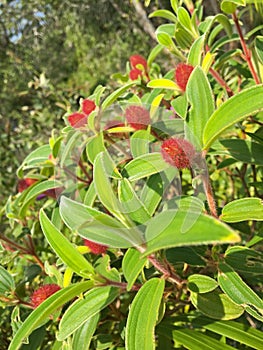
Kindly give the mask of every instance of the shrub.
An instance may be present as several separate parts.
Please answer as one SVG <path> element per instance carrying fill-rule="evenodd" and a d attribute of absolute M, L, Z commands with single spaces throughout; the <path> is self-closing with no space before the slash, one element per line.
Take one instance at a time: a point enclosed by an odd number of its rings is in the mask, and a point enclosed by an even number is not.
<path fill-rule="evenodd" d="M 105 86 L 99 85 L 91 96 L 87 96 L 78 111 L 74 110 L 65 115 L 66 126 L 57 137 L 52 135 L 48 144 L 40 147 L 27 156 L 18 170 L 22 190 L 6 203 L 6 214 L 13 228 L 13 238 L 1 236 L 4 252 L 0 274 L 2 283 L 0 287 L 2 305 L 12 306 L 13 337 L 9 349 L 16 350 L 29 338 L 30 345 L 38 349 L 45 336 L 45 348 L 88 349 L 167 349 L 176 348 L 199 349 L 261 348 L 263 311 L 262 292 L 262 233 L 263 208 L 261 189 L 263 139 L 262 134 L 262 38 L 259 34 L 260 26 L 247 36 L 256 35 L 249 45 L 241 30 L 242 1 L 223 1 L 221 5 L 223 13 L 202 19 L 202 7 L 199 2 L 193 7 L 191 1 L 171 1 L 173 12 L 159 9 L 151 15 L 164 17 L 170 22 L 159 27 L 156 32 L 158 44 L 146 59 L 136 54 L 131 57 L 124 85 L 105 97 Z M 161 69 L 154 60 L 165 48 L 173 54 L 178 64 L 162 76 Z M 37 307 L 29 297 L 36 289 L 43 300 Z M 23 266 L 28 266 L 23 279 L 19 280 Z"/>

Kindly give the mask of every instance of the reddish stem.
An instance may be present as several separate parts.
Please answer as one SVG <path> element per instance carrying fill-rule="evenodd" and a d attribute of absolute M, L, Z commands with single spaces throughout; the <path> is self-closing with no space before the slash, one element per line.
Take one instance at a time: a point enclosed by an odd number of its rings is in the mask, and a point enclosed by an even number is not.
<path fill-rule="evenodd" d="M 211 67 L 209 70 L 209 71 L 211 74 L 223 88 L 225 88 L 229 97 L 233 96 L 234 94 L 234 92 L 232 90 L 225 81 L 219 74 L 218 72 Z"/>
<path fill-rule="evenodd" d="M 232 16 L 233 20 L 235 24 L 240 38 L 240 42 L 243 50 L 243 52 L 247 61 L 248 66 L 254 79 L 257 85 L 261 83 L 259 78 L 256 72 L 251 59 L 251 52 L 248 48 L 245 41 L 236 13 L 233 13 Z"/>

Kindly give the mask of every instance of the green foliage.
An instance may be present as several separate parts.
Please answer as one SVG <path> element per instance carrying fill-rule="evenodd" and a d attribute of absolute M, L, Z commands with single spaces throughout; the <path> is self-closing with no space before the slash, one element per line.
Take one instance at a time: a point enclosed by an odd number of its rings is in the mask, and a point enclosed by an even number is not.
<path fill-rule="evenodd" d="M 159 16 L 170 23 L 161 24 L 156 32 L 158 44 L 146 59 L 138 55 L 132 56 L 124 74 L 116 75 L 119 85 L 111 93 L 102 84 L 92 91 L 85 102 L 95 101 L 96 107 L 89 113 L 81 108 L 82 114 L 72 114 L 75 110 L 66 98 L 64 119 L 66 126 L 59 132 L 53 132 L 48 144 L 34 149 L 23 161 L 17 172 L 20 178 L 19 193 L 10 196 L 5 206 L 5 214 L 13 234 L 1 235 L 0 302 L 9 312 L 12 329 L 9 350 L 24 348 L 26 343 L 34 349 L 130 349 L 208 349 L 261 348 L 263 312 L 262 293 L 262 223 L 263 219 L 262 202 L 262 85 L 261 38 L 256 32 L 248 34 L 253 38 L 247 43 L 240 27 L 244 13 L 249 8 L 244 1 L 221 1 L 221 8 L 226 14 L 203 17 L 202 1 L 170 1 L 170 8 L 153 11 L 152 18 Z M 66 10 L 64 15 L 75 20 L 77 39 L 70 31 L 71 27 L 62 30 L 63 18 L 58 23 L 68 42 L 75 43 L 77 62 L 83 53 L 85 35 L 79 36 L 81 23 L 76 22 L 78 12 L 86 7 L 79 1 L 73 14 Z M 175 67 L 161 67 L 155 60 L 165 49 L 180 63 Z M 64 87 L 78 77 L 83 67 L 60 84 Z M 51 2 L 49 10 L 61 9 L 60 2 Z M 54 294 L 47 295 L 54 284 L 62 288 Z M 33 310 L 35 297 L 40 293 L 40 304 Z M 79 124 L 72 121 L 72 117 L 81 117 Z M 93 40 L 100 30 L 94 27 Z M 89 15 L 97 16 L 93 7 Z M 96 72 L 107 68 L 107 63 Z"/>

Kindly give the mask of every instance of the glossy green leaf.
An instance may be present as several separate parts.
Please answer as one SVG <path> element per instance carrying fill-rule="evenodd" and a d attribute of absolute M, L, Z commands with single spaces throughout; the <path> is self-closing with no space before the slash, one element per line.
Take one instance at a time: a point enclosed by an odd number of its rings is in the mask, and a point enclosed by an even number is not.
<path fill-rule="evenodd" d="M 21 206 L 19 215 L 23 217 L 24 216 L 26 215 L 26 210 L 27 212 L 28 207 L 35 198 L 39 195 L 44 193 L 45 191 L 57 188 L 62 186 L 62 183 L 58 181 L 54 180 L 47 180 L 38 183 L 32 186 L 28 192 L 23 200 L 23 205 Z"/>
<path fill-rule="evenodd" d="M 121 204 L 117 198 L 113 189 L 110 181 L 108 177 L 109 170 L 108 169 L 107 152 L 98 154 L 96 158 L 94 164 L 93 173 L 94 181 L 96 192 L 100 200 L 105 207 L 118 219 L 127 226 L 127 218 L 123 215 L 122 210 Z M 112 174 L 119 173 L 113 169 Z"/>
<path fill-rule="evenodd" d="M 164 32 L 157 30 L 156 34 L 156 38 L 159 44 L 160 44 L 166 47 L 171 51 L 175 46 L 173 41 L 170 35 L 165 32 Z"/>
<path fill-rule="evenodd" d="M 79 275 L 88 278 L 95 272 L 92 266 L 75 248 L 68 240 L 51 222 L 46 215 L 42 209 L 39 216 L 40 220 L 40 224 L 43 232 L 48 242 L 54 251 L 66 265 Z"/>
<path fill-rule="evenodd" d="M 177 22 L 177 18 L 171 11 L 165 10 L 157 10 L 153 12 L 149 15 L 149 18 L 156 17 L 161 17 L 167 19 L 172 22 Z"/>
<path fill-rule="evenodd" d="M 186 94 L 177 97 L 171 101 L 171 104 L 175 111 L 181 118 L 185 119 L 187 115 L 188 102 L 187 101 Z"/>
<path fill-rule="evenodd" d="M 263 36 L 257 36 L 255 39 L 255 49 L 258 57 L 261 63 L 263 64 Z"/>
<path fill-rule="evenodd" d="M 174 265 L 177 266 L 177 264 L 181 262 L 194 266 L 204 266 L 206 265 L 205 261 L 202 257 L 202 249 L 200 253 L 198 249 L 201 247 L 177 247 L 175 248 L 167 249 L 165 252 L 166 257 L 169 262 Z"/>
<path fill-rule="evenodd" d="M 175 177 L 178 176 L 178 169 L 171 167 L 169 167 L 161 173 L 154 174 L 149 177 L 146 182 L 142 190 L 140 198 L 150 215 L 153 215 L 158 206 L 162 199 L 165 191 Z"/>
<path fill-rule="evenodd" d="M 191 107 L 190 109 L 189 120 L 188 125 L 193 134 L 197 139 L 202 147 L 204 141 L 202 139 L 204 127 L 212 114 L 214 110 L 214 100 L 212 92 L 210 85 L 206 76 L 201 68 L 197 66 L 191 74 L 186 87 L 187 100 Z"/>
<path fill-rule="evenodd" d="M 84 282 L 80 282 L 76 284 L 72 285 L 57 292 L 48 298 L 35 309 L 26 319 L 22 325 L 18 330 L 15 335 L 10 344 L 8 350 L 19 350 L 25 338 L 26 338 L 31 334 L 33 330 L 39 327 L 43 322 L 47 320 L 49 316 L 53 314 L 56 310 L 81 293 L 85 291 L 93 286 L 93 282 L 89 281 Z"/>
<path fill-rule="evenodd" d="M 129 313 L 127 321 L 125 342 L 127 350 L 155 350 L 154 332 L 154 328 L 158 318 L 158 314 L 161 301 L 163 294 L 165 282 L 163 279 L 152 278 L 145 283 L 141 288 L 135 297 L 132 303 Z"/>
<path fill-rule="evenodd" d="M 189 54 L 187 59 L 187 63 L 191 65 L 196 66 L 201 64 L 201 60 L 203 52 L 205 40 L 205 35 L 202 35 L 196 39 L 190 49 Z"/>
<path fill-rule="evenodd" d="M 12 276 L 4 267 L 0 266 L 0 295 L 5 295 L 3 294 L 9 293 L 14 290 L 15 286 L 14 280 Z"/>
<path fill-rule="evenodd" d="M 241 323 L 233 321 L 227 321 L 221 322 L 223 321 L 210 322 L 204 321 L 202 325 L 204 328 L 217 334 L 219 334 L 229 339 L 234 340 L 250 347 L 253 349 L 260 350 L 262 349 L 263 337 L 262 332 L 258 330 Z"/>
<path fill-rule="evenodd" d="M 104 255 L 97 260 L 94 266 L 96 273 L 101 276 L 106 278 L 107 279 L 112 281 L 121 282 L 121 277 L 119 271 L 115 268 L 110 266 L 110 259 L 109 255 Z"/>
<path fill-rule="evenodd" d="M 230 14 L 234 13 L 238 5 L 239 6 L 245 6 L 246 4 L 246 0 L 222 0 L 221 5 L 220 4 L 222 11 L 223 11 L 228 14 Z"/>
<path fill-rule="evenodd" d="M 237 139 L 228 139 L 224 140 L 221 140 L 220 143 L 225 147 L 232 157 L 236 159 L 245 163 L 261 165 L 263 165 L 263 156 L 262 158 L 263 150 L 263 145 L 260 144 L 252 141 Z"/>
<path fill-rule="evenodd" d="M 184 349 L 195 350 L 233 350 L 233 347 L 230 346 L 226 344 L 204 334 L 194 330 L 190 329 L 179 329 L 173 331 L 173 340 L 180 344 L 184 346 Z"/>
<path fill-rule="evenodd" d="M 263 269 L 263 253 L 247 247 L 241 246 L 235 246 L 227 249 L 225 253 L 225 262 L 229 265 L 236 271 L 239 271 L 246 276 L 251 275 L 253 279 L 256 275 L 261 276 Z"/>
<path fill-rule="evenodd" d="M 68 138 L 66 141 L 66 143 L 61 145 L 60 156 L 60 166 L 62 169 L 65 165 L 66 167 L 69 160 L 71 163 L 71 158 L 73 150 L 76 146 L 77 144 L 79 147 L 79 141 L 80 137 L 84 134 L 82 132 L 78 130 L 76 131 L 74 130 L 68 134 Z"/>
<path fill-rule="evenodd" d="M 127 215 L 137 224 L 143 224 L 147 222 L 150 218 L 151 217 L 143 203 L 138 197 L 133 188 L 128 180 L 124 178 L 123 180 L 119 182 L 119 186 L 118 190 L 119 194 L 119 200 L 120 200 L 122 204 L 123 212 Z"/>
<path fill-rule="evenodd" d="M 154 79 L 150 81 L 147 85 L 147 87 L 157 89 L 164 89 L 180 91 L 180 89 L 178 85 L 173 81 L 169 79 L 165 79 L 163 78 L 161 79 Z"/>
<path fill-rule="evenodd" d="M 103 133 L 104 132 L 100 132 L 100 133 L 89 139 L 87 144 L 86 146 L 86 150 L 89 161 L 93 164 L 96 157 L 100 152 L 104 152 L 106 149 L 104 144 Z"/>
<path fill-rule="evenodd" d="M 191 301 L 194 306 L 204 315 L 214 319 L 228 320 L 237 318 L 241 316 L 244 311 L 244 307 L 240 306 L 235 303 L 225 294 L 216 289 L 210 292 L 201 294 L 197 293 L 191 292 Z"/>
<path fill-rule="evenodd" d="M 79 299 L 72 304 L 66 311 L 62 317 L 59 326 L 59 331 L 57 335 L 57 340 L 64 340 L 75 331 L 89 319 L 97 314 L 111 303 L 116 299 L 119 293 L 119 289 L 114 287 L 108 286 L 103 287 L 96 287 L 92 289 L 86 293 L 84 299 Z"/>
<path fill-rule="evenodd" d="M 83 200 L 83 204 L 87 206 L 93 206 L 93 204 L 96 198 L 97 194 L 96 194 L 94 182 L 92 182 L 89 186 L 87 192 L 86 190 L 85 196 Z"/>
<path fill-rule="evenodd" d="M 257 309 L 263 317 L 263 301 L 241 278 L 230 266 L 224 263 L 219 264 L 218 282 L 221 288 L 236 304 L 244 306 L 251 306 Z"/>
<path fill-rule="evenodd" d="M 190 17 L 188 11 L 183 7 L 179 7 L 177 11 L 178 20 L 183 27 L 188 31 L 191 33 L 193 33 L 193 29 Z"/>
<path fill-rule="evenodd" d="M 90 344 L 92 337 L 96 330 L 100 318 L 100 314 L 98 313 L 91 317 L 77 329 L 73 336 L 72 345 L 72 350 L 87 350 L 90 348 Z"/>
<path fill-rule="evenodd" d="M 112 93 L 103 101 L 102 106 L 102 110 L 104 110 L 106 109 L 115 102 L 118 98 L 119 97 L 126 91 L 136 83 L 132 82 L 121 87 Z"/>
<path fill-rule="evenodd" d="M 147 59 L 147 65 L 150 67 L 155 59 L 161 52 L 164 48 L 163 45 L 158 44 L 158 45 L 155 46 L 151 51 Z"/>
<path fill-rule="evenodd" d="M 150 133 L 149 129 L 146 130 L 139 130 L 137 131 L 131 136 L 130 141 L 130 145 L 132 156 L 135 158 L 141 156 L 141 155 L 149 153 L 149 143 L 155 139 Z"/>
<path fill-rule="evenodd" d="M 133 248 L 130 248 L 125 254 L 122 263 L 122 267 L 124 276 L 128 283 L 127 288 L 128 292 L 131 289 L 136 280 L 138 276 L 141 272 L 147 261 L 147 258 L 142 258 L 141 253 L 137 250 Z"/>
<path fill-rule="evenodd" d="M 234 243 L 239 241 L 240 239 L 237 233 L 228 226 L 214 218 L 203 214 L 189 211 L 177 210 L 168 210 L 155 216 L 147 226 L 146 233 L 145 233 L 147 244 L 145 255 L 149 254 L 160 249 L 164 249 L 179 246 L 199 245 L 208 244 L 213 244 Z"/>
<path fill-rule="evenodd" d="M 18 172 L 24 167 L 26 166 L 29 167 L 33 167 L 42 163 L 46 161 L 51 153 L 51 150 L 50 145 L 43 145 L 31 152 L 24 160 L 21 166 L 19 167 Z"/>
<path fill-rule="evenodd" d="M 263 90 L 263 86 L 259 85 L 252 87 L 244 90 L 234 96 L 230 98 L 219 107 L 212 115 L 209 119 L 205 126 L 203 134 L 203 139 L 204 149 L 208 149 L 215 140 L 227 129 L 243 119 L 247 116 L 255 113 L 263 109 L 263 102 L 262 98 Z"/>
<path fill-rule="evenodd" d="M 218 283 L 212 278 L 208 276 L 204 275 L 196 274 L 194 274 L 188 277 L 188 287 L 191 292 L 198 293 L 205 293 L 210 292 L 217 288 L 218 287 Z"/>
<path fill-rule="evenodd" d="M 62 197 L 60 205 L 60 213 L 63 220 L 68 227 L 73 231 L 77 231 L 79 235 L 87 239 L 115 248 L 126 248 L 135 245 L 139 245 L 143 243 L 141 235 L 135 228 L 128 228 L 114 218 L 100 211 L 64 197 Z"/>
<path fill-rule="evenodd" d="M 263 203 L 262 199 L 258 198 L 252 198 L 244 198 L 233 201 L 225 205 L 223 209 L 221 214 L 220 219 L 226 222 L 238 222 L 248 220 L 252 220 L 263 221 Z"/>
<path fill-rule="evenodd" d="M 170 165 L 164 161 L 160 153 L 155 152 L 157 153 L 152 153 L 143 155 L 134 159 L 126 165 L 123 171 L 123 174 L 131 181 L 135 181 L 163 171 L 169 167 L 170 167 Z"/>

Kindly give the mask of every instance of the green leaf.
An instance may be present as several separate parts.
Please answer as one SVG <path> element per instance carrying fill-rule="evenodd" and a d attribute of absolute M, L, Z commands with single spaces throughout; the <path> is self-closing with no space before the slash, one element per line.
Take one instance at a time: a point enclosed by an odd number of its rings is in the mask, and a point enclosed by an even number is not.
<path fill-rule="evenodd" d="M 181 118 L 185 119 L 187 115 L 188 102 L 187 101 L 186 94 L 181 95 L 183 96 L 179 96 L 172 100 L 171 103 L 171 104 L 175 111 Z"/>
<path fill-rule="evenodd" d="M 124 276 L 128 283 L 127 288 L 128 292 L 132 287 L 136 280 L 138 276 L 141 272 L 147 261 L 147 258 L 142 258 L 141 253 L 137 250 L 133 248 L 130 248 L 125 254 L 122 263 L 122 267 Z"/>
<path fill-rule="evenodd" d="M 126 341 L 126 349 L 129 350 L 155 350 L 154 332 L 154 328 L 158 318 L 158 314 L 160 305 L 164 290 L 165 281 L 162 279 L 152 278 L 145 283 L 141 288 L 135 297 L 132 303 L 129 313 L 127 321 L 125 343 Z"/>
<path fill-rule="evenodd" d="M 164 249 L 179 246 L 183 246 L 209 244 L 218 244 L 238 242 L 240 239 L 237 233 L 228 226 L 222 223 L 218 220 L 212 217 L 196 212 L 180 210 L 168 210 L 155 216 L 147 226 L 146 233 L 145 233 L 147 244 L 147 248 L 144 255 L 148 255 L 151 253 L 160 249 Z"/>
<path fill-rule="evenodd" d="M 167 188 L 175 177 L 178 176 L 178 169 L 171 167 L 169 167 L 161 173 L 154 174 L 149 177 L 146 182 L 142 190 L 140 198 L 150 215 L 153 215 L 159 204 Z"/>
<path fill-rule="evenodd" d="M 244 306 L 251 306 L 257 309 L 263 317 L 263 301 L 241 278 L 230 266 L 224 263 L 220 263 L 219 265 L 218 282 L 221 288 L 236 304 Z"/>
<path fill-rule="evenodd" d="M 235 303 L 225 294 L 216 289 L 210 292 L 201 294 L 197 293 L 191 292 L 191 301 L 194 306 L 204 315 L 214 319 L 228 320 L 237 318 L 241 316 L 244 311 L 243 307 Z"/>
<path fill-rule="evenodd" d="M 133 188 L 128 180 L 124 178 L 123 180 L 119 182 L 118 193 L 119 191 L 119 198 L 122 204 L 123 212 L 127 215 L 137 224 L 143 224 L 147 222 L 150 218 L 150 215 L 147 210 L 143 203 L 138 197 Z"/>
<path fill-rule="evenodd" d="M 246 0 L 223 0 L 220 5 L 222 10 L 223 11 L 228 14 L 231 14 L 235 12 L 237 6 L 245 6 L 246 4 Z"/>
<path fill-rule="evenodd" d="M 62 186 L 62 183 L 58 181 L 54 180 L 46 180 L 33 185 L 27 193 L 23 201 L 23 204 L 20 209 L 19 216 L 24 217 L 29 206 L 33 200 L 35 200 L 38 195 L 42 194 L 46 191 L 48 190 L 57 188 Z"/>
<path fill-rule="evenodd" d="M 263 145 L 260 144 L 252 141 L 237 139 L 228 139 L 224 140 L 221 140 L 220 143 L 225 147 L 232 157 L 236 159 L 245 163 L 261 165 L 263 165 L 263 156 L 262 158 L 263 150 Z"/>
<path fill-rule="evenodd" d="M 169 79 L 166 79 L 163 78 L 159 79 L 154 79 L 150 81 L 147 85 L 147 87 L 157 89 L 168 89 L 172 90 L 181 91 L 181 90 L 177 84 L 173 81 Z"/>
<path fill-rule="evenodd" d="M 110 259 L 109 255 L 105 255 L 97 259 L 94 267 L 97 274 L 107 279 L 112 281 L 121 282 L 121 277 L 119 271 L 115 268 L 110 266 Z"/>
<path fill-rule="evenodd" d="M 29 167 L 27 166 L 33 167 L 42 163 L 48 160 L 49 155 L 51 154 L 51 150 L 50 145 L 44 145 L 40 147 L 31 152 L 24 160 L 22 164 L 17 171 L 19 173 L 22 168 L 26 166 Z"/>
<path fill-rule="evenodd" d="M 74 247 L 62 233 L 53 225 L 44 212 L 44 210 L 42 209 L 39 216 L 40 220 L 40 224 L 43 232 L 48 242 L 54 251 L 66 265 L 79 275 L 83 277 L 89 278 L 95 272 L 92 266 Z"/>
<path fill-rule="evenodd" d="M 141 156 L 141 155 L 149 153 L 149 145 L 155 138 L 150 134 L 150 130 L 148 129 L 146 130 L 139 130 L 137 131 L 131 136 L 130 141 L 130 145 L 132 156 L 135 158 Z"/>
<path fill-rule="evenodd" d="M 60 205 L 60 213 L 63 220 L 70 229 L 77 231 L 79 235 L 85 238 L 111 247 L 116 248 L 126 248 L 135 245 L 139 245 L 143 243 L 141 235 L 135 228 L 128 228 L 112 217 L 102 212 L 69 199 L 65 197 L 62 197 Z"/>
<path fill-rule="evenodd" d="M 197 293 L 205 293 L 210 292 L 217 288 L 218 287 L 218 283 L 212 278 L 208 276 L 198 274 L 194 274 L 188 277 L 188 287 L 190 291 Z"/>
<path fill-rule="evenodd" d="M 226 222 L 238 222 L 242 221 L 251 220 L 263 221 L 263 203 L 262 199 L 258 198 L 243 198 L 231 202 L 224 206 L 220 219 Z"/>
<path fill-rule="evenodd" d="M 136 83 L 132 82 L 121 87 L 108 96 L 103 102 L 101 107 L 103 111 L 106 109 L 115 102 L 118 98 L 119 97 L 126 91 Z"/>
<path fill-rule="evenodd" d="M 205 260 L 202 257 L 202 249 L 200 253 L 199 254 L 198 248 L 200 247 L 178 247 L 174 248 L 168 249 L 165 252 L 166 257 L 169 262 L 175 266 L 180 262 L 181 262 L 194 266 L 206 266 Z"/>
<path fill-rule="evenodd" d="M 187 329 L 182 329 L 178 330 L 174 330 L 172 334 L 173 334 L 173 340 L 184 346 L 184 348 L 191 350 L 233 350 L 233 347 L 230 346 L 219 341 L 214 338 L 208 336 L 195 330 Z"/>
<path fill-rule="evenodd" d="M 118 219 L 127 226 L 127 218 L 123 215 L 121 203 L 118 200 L 113 189 L 110 181 L 108 177 L 109 170 L 108 169 L 108 161 L 107 152 L 102 152 L 104 153 L 99 153 L 95 160 L 94 165 L 93 172 L 95 188 L 98 196 L 103 205 Z M 111 174 L 118 174 L 117 170 L 113 169 Z"/>
<path fill-rule="evenodd" d="M 228 128 L 232 126 L 243 119 L 247 116 L 255 113 L 263 109 L 263 102 L 262 98 L 263 92 L 263 86 L 258 85 L 253 87 L 246 89 L 235 95 L 230 98 L 219 107 L 212 115 L 209 119 L 205 127 L 203 135 L 203 139 L 204 149 L 208 149 L 215 140 Z"/>
<path fill-rule="evenodd" d="M 252 278 L 255 279 L 255 275 L 261 276 L 263 269 L 263 253 L 254 250 L 247 247 L 241 246 L 235 246 L 227 249 L 225 253 L 225 262 L 229 265 L 235 270 L 239 271 L 246 276 L 251 275 Z"/>
<path fill-rule="evenodd" d="M 183 7 L 179 7 L 177 11 L 178 20 L 180 23 L 189 33 L 197 35 L 195 34 L 197 33 L 193 33 L 193 29 L 190 17 L 188 11 Z"/>
<path fill-rule="evenodd" d="M 175 22 L 176 24 L 177 20 L 177 17 L 171 12 L 167 10 L 157 10 L 155 11 L 149 15 L 149 18 L 156 17 L 160 17 L 170 20 L 171 22 Z"/>
<path fill-rule="evenodd" d="M 191 105 L 188 125 L 193 134 L 198 140 L 200 145 L 203 146 L 202 141 L 203 131 L 206 124 L 212 114 L 214 110 L 214 100 L 212 92 L 210 85 L 206 76 L 201 68 L 197 66 L 191 74 L 187 84 L 186 91 L 188 103 Z"/>
<path fill-rule="evenodd" d="M 164 32 L 157 30 L 156 34 L 156 38 L 158 42 L 158 43 L 166 47 L 171 51 L 173 50 L 175 46 L 173 41 L 170 35 L 165 32 Z"/>
<path fill-rule="evenodd" d="M 131 181 L 135 181 L 149 176 L 160 172 L 170 167 L 170 165 L 164 161 L 161 155 L 162 154 L 155 152 L 157 153 L 152 153 L 143 155 L 134 159 L 126 165 L 123 171 L 123 174 Z"/>
<path fill-rule="evenodd" d="M 252 348 L 252 349 L 261 350 L 262 348 L 263 338 L 262 331 L 253 328 L 241 323 L 233 321 L 228 321 L 220 322 L 222 321 L 211 322 L 203 321 L 202 327 L 217 334 L 219 334 L 229 339 L 239 342 Z"/>
<path fill-rule="evenodd" d="M 162 45 L 159 44 L 155 46 L 151 51 L 147 59 L 147 65 L 150 67 L 155 59 L 161 52 L 164 48 Z"/>
<path fill-rule="evenodd" d="M 189 54 L 187 59 L 187 63 L 194 66 L 200 65 L 201 63 L 202 56 L 204 47 L 205 39 L 205 35 L 202 35 L 195 40 L 190 49 Z"/>
<path fill-rule="evenodd" d="M 96 330 L 100 317 L 100 313 L 98 313 L 91 317 L 77 329 L 73 336 L 72 345 L 72 350 L 86 350 L 90 348 L 90 345 L 91 339 Z"/>
<path fill-rule="evenodd" d="M 86 150 L 89 161 L 93 164 L 96 156 L 101 152 L 104 152 L 106 149 L 104 143 L 103 132 L 100 132 L 100 133 L 89 139 L 86 146 Z"/>
<path fill-rule="evenodd" d="M 15 286 L 15 284 L 14 280 L 12 276 L 4 267 L 0 266 L 0 295 L 4 295 L 7 293 L 9 293 L 14 290 Z"/>
<path fill-rule="evenodd" d="M 89 319 L 97 314 L 111 303 L 116 299 L 119 293 L 118 288 L 109 286 L 103 287 L 96 287 L 92 289 L 86 293 L 84 299 L 79 299 L 72 304 L 66 311 L 62 317 L 59 326 L 59 331 L 57 335 L 57 339 L 61 341 L 65 339 L 75 331 Z"/>
<path fill-rule="evenodd" d="M 255 39 L 255 49 L 260 62 L 261 62 L 262 65 L 263 63 L 263 36 L 257 36 Z"/>
<path fill-rule="evenodd" d="M 17 350 L 21 347 L 24 340 L 26 338 L 31 334 L 33 330 L 37 328 L 51 315 L 59 308 L 75 297 L 93 286 L 93 282 L 89 281 L 84 282 L 80 282 L 58 291 L 48 298 L 35 309 L 26 319 L 22 325 L 18 330 L 15 335 L 10 344 L 8 350 Z"/>
<path fill-rule="evenodd" d="M 72 150 L 73 152 L 74 147 L 78 147 L 76 145 L 80 146 L 79 145 L 79 141 L 80 137 L 84 134 L 82 132 L 78 130 L 77 131 L 73 130 L 75 131 L 70 132 L 66 141 L 66 143 L 61 145 L 60 154 L 60 166 L 62 169 L 65 165 L 66 167 L 69 160 L 71 163 Z"/>

